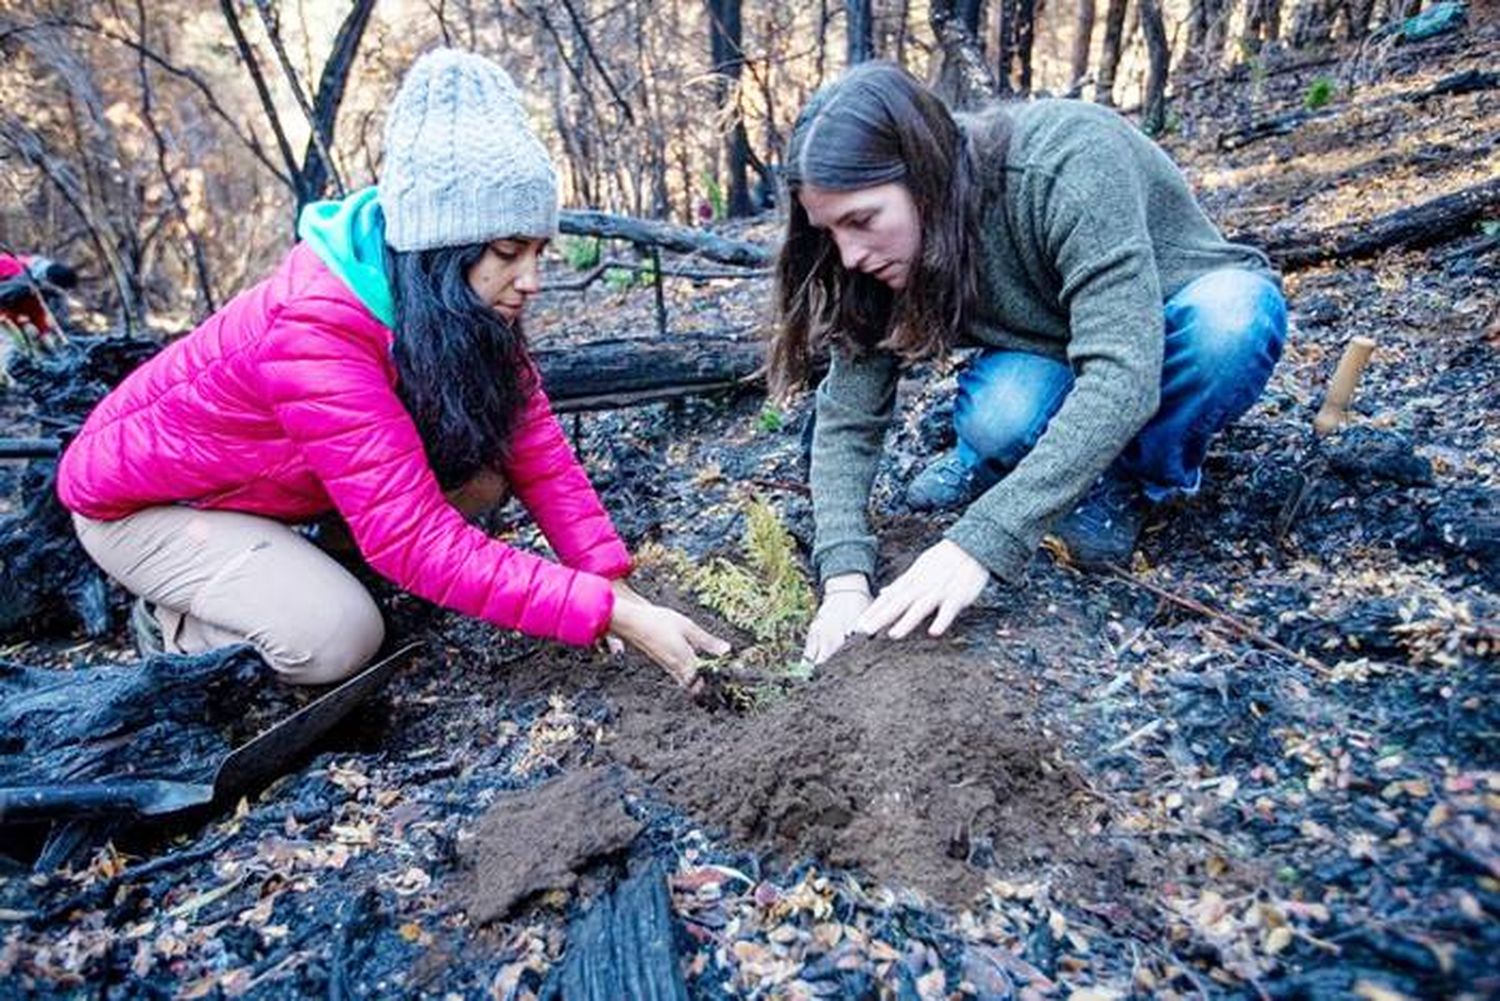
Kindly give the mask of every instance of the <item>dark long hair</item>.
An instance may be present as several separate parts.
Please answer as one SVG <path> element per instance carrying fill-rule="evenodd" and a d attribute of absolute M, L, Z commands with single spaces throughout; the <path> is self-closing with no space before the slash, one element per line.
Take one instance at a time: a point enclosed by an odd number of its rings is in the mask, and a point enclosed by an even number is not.
<path fill-rule="evenodd" d="M 812 352 L 827 343 L 853 353 L 875 348 L 893 351 L 905 361 L 941 354 L 951 347 L 964 327 L 976 293 L 978 212 L 972 158 L 962 130 L 941 100 L 897 64 L 877 61 L 860 64 L 814 94 L 795 122 L 787 153 L 788 226 L 777 264 L 778 327 L 770 351 L 770 379 L 773 391 L 780 394 L 805 382 Z M 906 288 L 896 293 L 871 276 L 844 268 L 832 236 L 812 226 L 796 194 L 804 183 L 835 191 L 856 190 L 892 182 L 903 183 L 911 194 L 920 222 L 920 248 Z"/>
<path fill-rule="evenodd" d="M 394 360 L 398 374 L 397 392 L 417 425 L 430 465 L 444 489 L 452 489 L 472 479 L 482 468 L 494 467 L 506 454 L 518 414 L 535 387 L 537 378 L 519 321 L 509 322 L 475 295 L 467 280 L 468 271 L 488 250 L 487 243 L 407 252 L 386 251 L 395 310 Z"/>

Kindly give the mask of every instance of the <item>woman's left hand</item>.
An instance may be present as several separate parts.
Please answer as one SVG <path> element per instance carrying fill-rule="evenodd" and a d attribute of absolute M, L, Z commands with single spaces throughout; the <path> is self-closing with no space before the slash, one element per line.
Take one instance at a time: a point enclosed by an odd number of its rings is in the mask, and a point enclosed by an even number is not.
<path fill-rule="evenodd" d="M 891 639 L 902 639 L 931 615 L 934 619 L 928 629 L 929 635 L 938 636 L 945 632 L 957 615 L 977 599 L 989 577 L 989 571 L 977 560 L 952 541 L 944 539 L 922 553 L 908 570 L 880 591 L 879 596 L 854 625 L 854 630 L 872 636 L 888 628 Z"/>

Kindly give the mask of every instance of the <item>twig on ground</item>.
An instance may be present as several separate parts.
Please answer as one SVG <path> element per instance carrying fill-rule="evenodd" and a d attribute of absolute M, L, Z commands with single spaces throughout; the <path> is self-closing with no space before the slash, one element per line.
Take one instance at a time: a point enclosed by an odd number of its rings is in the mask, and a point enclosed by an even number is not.
<path fill-rule="evenodd" d="M 1160 598 L 1226 626 L 1258 645 L 1290 659 L 1325 677 L 1332 676 L 1332 669 L 1315 658 L 1293 650 L 1276 641 L 1254 626 L 1234 616 L 1211 607 L 1197 600 L 1177 593 L 1145 580 L 1114 564 L 1108 564 L 1108 570 L 1116 578 L 1139 587 Z"/>
<path fill-rule="evenodd" d="M 810 495 L 810 489 L 805 483 L 787 479 L 775 479 L 754 477 L 747 481 L 750 485 L 762 487 L 768 490 L 793 493 L 806 497 Z"/>
<path fill-rule="evenodd" d="M 45 927 L 67 916 L 72 911 L 91 906 L 95 903 L 106 898 L 122 885 L 138 882 L 146 877 L 196 862 L 213 855 L 236 835 L 238 831 L 229 831 L 197 847 L 172 853 L 128 869 L 78 894 L 61 904 L 43 913 L 31 921 L 32 927 Z"/>

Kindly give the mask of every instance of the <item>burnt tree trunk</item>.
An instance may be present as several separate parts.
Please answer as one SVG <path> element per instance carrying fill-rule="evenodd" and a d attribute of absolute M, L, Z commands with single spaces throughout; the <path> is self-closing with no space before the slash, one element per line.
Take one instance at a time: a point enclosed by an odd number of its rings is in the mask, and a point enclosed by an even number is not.
<path fill-rule="evenodd" d="M 721 113 L 730 124 L 725 147 L 726 168 L 728 176 L 726 210 L 729 217 L 740 218 L 753 214 L 747 175 L 750 158 L 748 135 L 739 109 L 738 89 L 744 66 L 744 56 L 742 48 L 742 0 L 709 0 L 711 28 L 711 54 L 714 72 L 717 76 L 717 97 Z"/>
<path fill-rule="evenodd" d="M 1148 53 L 1148 69 L 1143 110 L 1143 129 L 1148 135 L 1157 136 L 1164 130 L 1166 119 L 1166 102 L 1165 91 L 1170 65 L 1170 52 L 1166 34 L 1160 0 L 1139 0 L 1139 7 L 1141 26 Z"/>
<path fill-rule="evenodd" d="M 965 28 L 975 39 L 980 41 L 982 50 L 983 34 L 982 30 L 984 7 L 984 0 L 958 0 L 957 7 L 957 13 Z"/>
<path fill-rule="evenodd" d="M 323 148 L 332 150 L 334 128 L 350 74 L 365 30 L 377 0 L 357 0 L 341 24 L 331 52 L 321 72 L 313 104 L 314 125 L 321 136 Z M 311 136 L 304 151 L 303 163 L 297 182 L 298 191 L 314 199 L 321 197 L 327 186 L 330 171 L 319 150 L 319 145 Z"/>
<path fill-rule="evenodd" d="M 996 80 L 983 56 L 978 39 L 969 32 L 954 0 L 933 0 L 930 12 L 930 24 L 939 44 L 941 57 L 936 78 L 936 90 L 953 108 L 971 107 L 997 96 Z"/>
<path fill-rule="evenodd" d="M 1029 93 L 1031 86 L 1032 58 L 1035 18 L 1035 0 L 997 0 L 996 51 L 996 74 L 998 87 L 1002 95 Z"/>
<path fill-rule="evenodd" d="M 1374 0 L 1346 0 L 1345 6 L 1346 22 L 1346 33 L 1349 40 L 1354 41 L 1362 40 L 1368 33 L 1374 9 Z"/>
<path fill-rule="evenodd" d="M 1265 44 L 1275 42 L 1280 34 L 1280 0 L 1247 0 L 1244 25 L 1241 37 L 1241 44 L 1244 51 L 1250 54 L 1257 54 Z"/>
<path fill-rule="evenodd" d="M 1098 81 L 1095 98 L 1097 102 L 1106 106 L 1114 106 L 1113 89 L 1120 60 L 1128 0 L 1110 0 L 1106 9 L 1105 26 Z"/>
<path fill-rule="evenodd" d="M 871 0 L 845 0 L 846 26 L 846 40 L 847 64 L 852 66 L 874 58 L 874 30 Z"/>
<path fill-rule="evenodd" d="M 1183 61 L 1183 70 L 1213 69 L 1219 66 L 1222 60 L 1229 16 L 1232 11 L 1232 4 L 1227 0 L 1193 0 L 1190 9 L 1187 49 Z"/>
<path fill-rule="evenodd" d="M 1292 46 L 1298 49 L 1328 45 L 1331 41 L 1333 24 L 1336 8 L 1332 0 L 1301 0 L 1293 10 L 1290 41 Z"/>
<path fill-rule="evenodd" d="M 1089 60 L 1096 10 L 1095 0 L 1078 0 L 1075 34 L 1070 66 L 1070 79 L 1067 96 L 1076 96 L 1081 93 L 1088 74 Z"/>

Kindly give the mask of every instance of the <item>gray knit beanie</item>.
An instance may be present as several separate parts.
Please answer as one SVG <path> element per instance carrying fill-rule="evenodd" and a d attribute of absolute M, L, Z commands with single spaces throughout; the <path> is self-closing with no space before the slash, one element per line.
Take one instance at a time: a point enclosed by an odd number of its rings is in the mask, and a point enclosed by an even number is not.
<path fill-rule="evenodd" d="M 398 252 L 480 243 L 511 236 L 543 238 L 555 234 L 557 223 L 557 179 L 547 151 L 528 124 L 521 96 L 508 74 L 494 62 L 475 54 L 440 48 L 421 57 L 407 72 L 386 121 L 383 168 L 377 194 L 385 217 L 386 242 Z"/>

